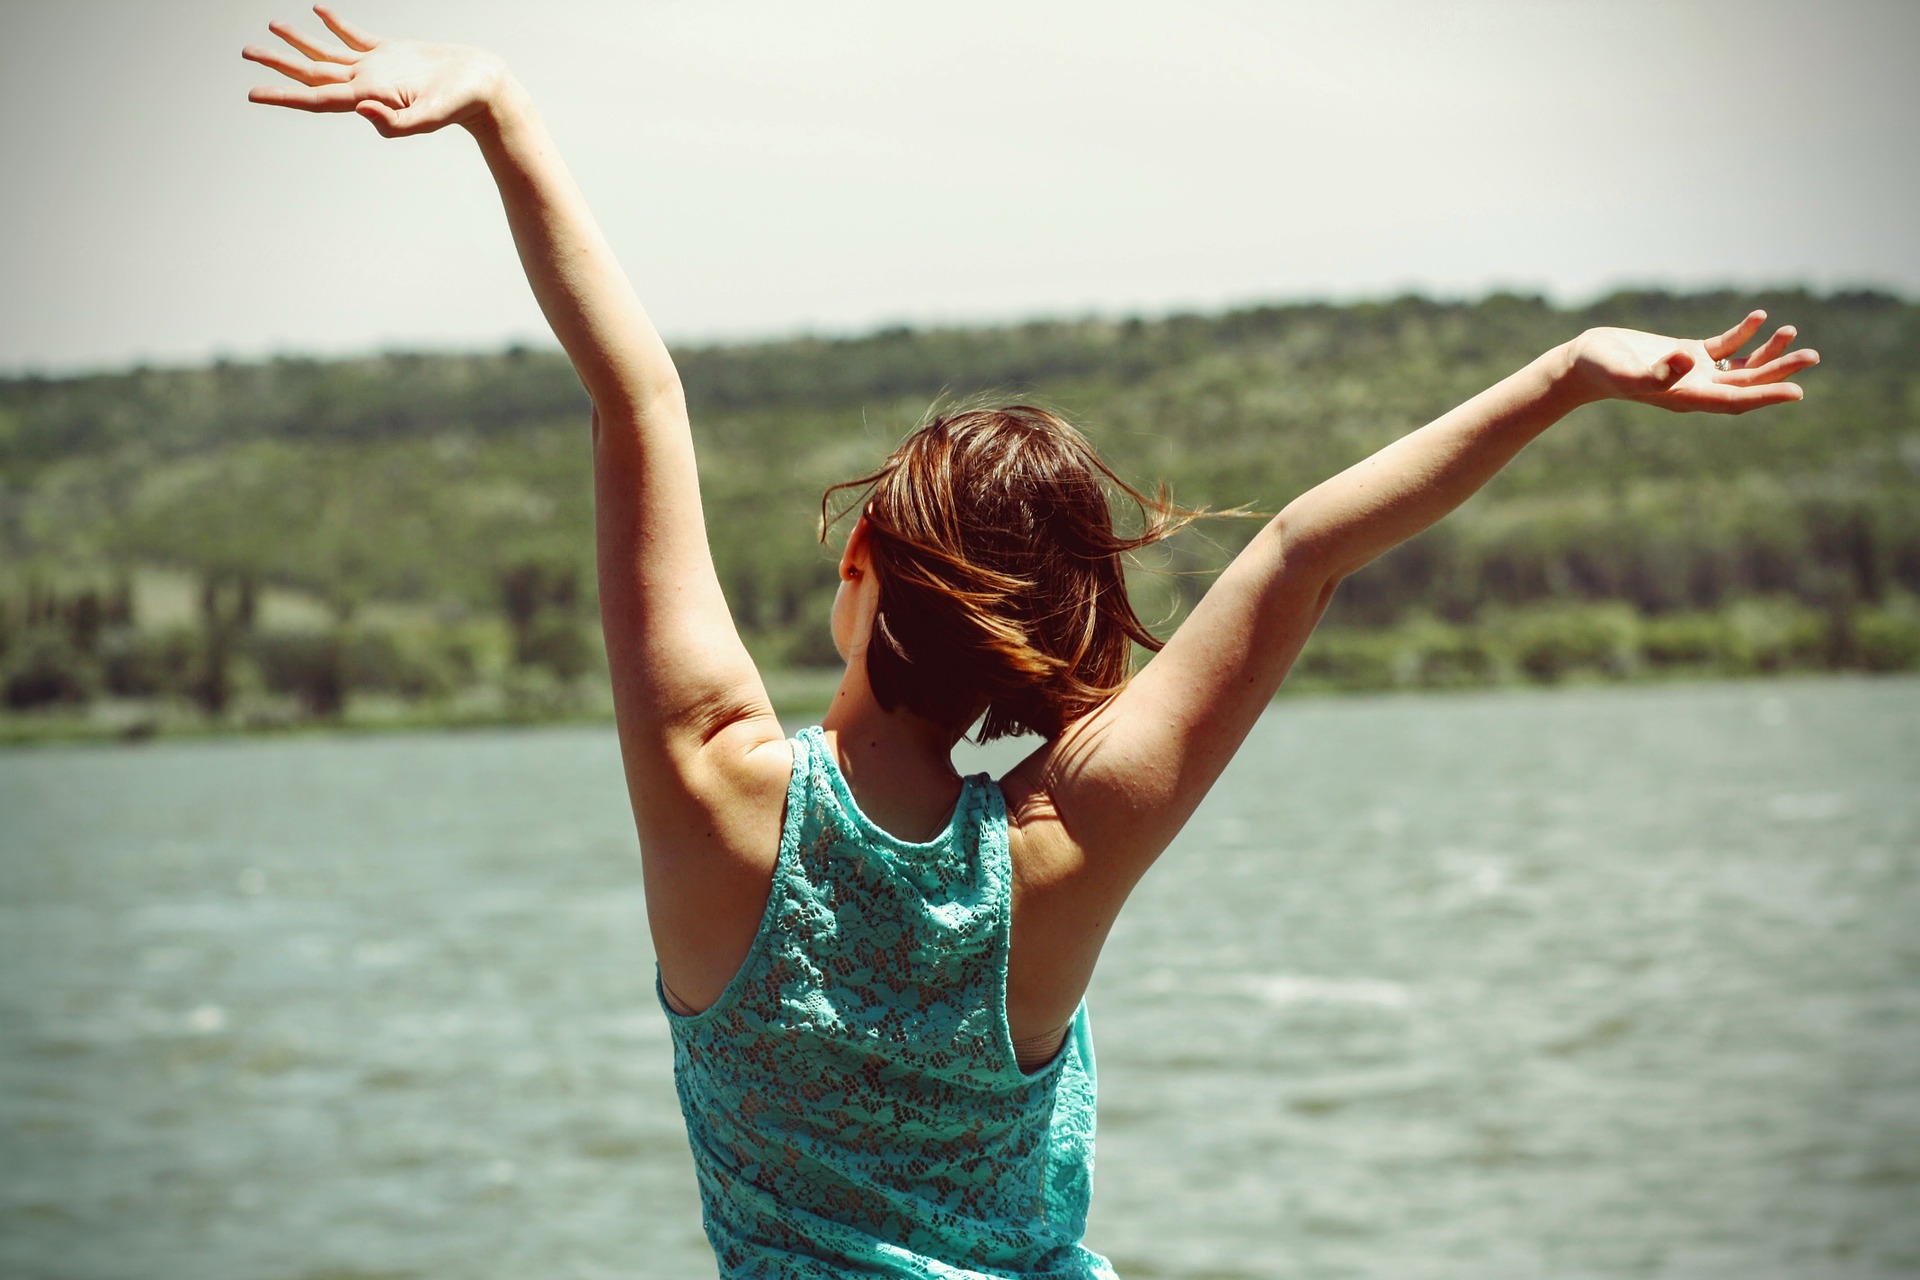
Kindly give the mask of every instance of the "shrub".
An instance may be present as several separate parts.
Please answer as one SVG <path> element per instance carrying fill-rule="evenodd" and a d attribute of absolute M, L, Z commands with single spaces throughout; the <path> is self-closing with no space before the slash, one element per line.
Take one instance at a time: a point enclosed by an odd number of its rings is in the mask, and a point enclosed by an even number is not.
<path fill-rule="evenodd" d="M 583 626 L 562 615 L 548 613 L 535 620 L 519 639 L 517 656 L 521 664 L 545 668 L 564 682 L 586 674 L 599 664 L 599 648 Z"/>
<path fill-rule="evenodd" d="M 1885 672 L 1920 670 L 1920 612 L 1909 604 L 1906 608 L 1892 607 L 1863 610 L 1856 616 L 1855 632 L 1861 663 L 1868 671 Z"/>
<path fill-rule="evenodd" d="M 463 682 L 450 647 L 436 637 L 385 630 L 365 630 L 353 635 L 347 643 L 346 666 L 353 689 L 395 694 L 408 699 L 439 698 L 449 695 Z"/>
<path fill-rule="evenodd" d="M 105 689 L 111 694 L 123 697 L 150 697 L 180 694 L 189 684 L 201 643 L 198 633 L 185 627 L 156 632 L 122 626 L 109 629 L 102 634 L 99 652 Z"/>
<path fill-rule="evenodd" d="M 1641 620 L 1639 629 L 1641 654 L 1649 665 L 1658 668 L 1689 667 L 1711 667 L 1719 662 L 1728 644 L 1726 622 L 1720 615 L 1711 613 L 1679 613 Z"/>
<path fill-rule="evenodd" d="M 85 704 L 97 693 L 101 682 L 98 662 L 78 649 L 63 631 L 43 626 L 30 631 L 14 646 L 0 686 L 0 701 L 15 710 L 29 710 L 61 705 Z"/>
<path fill-rule="evenodd" d="M 1543 605 L 1509 614 L 1500 629 L 1510 645 L 1517 665 L 1529 678 L 1550 684 L 1582 670 L 1614 677 L 1630 675 L 1636 665 L 1638 620 L 1631 607 L 1617 603 Z"/>
<path fill-rule="evenodd" d="M 501 686 L 508 715 L 514 719 L 536 721 L 577 714 L 580 708 L 578 687 L 561 680 L 544 666 L 517 666 L 504 673 Z"/>
<path fill-rule="evenodd" d="M 1496 682 L 1501 674 L 1501 658 L 1486 635 L 1476 628 L 1453 626 L 1433 620 L 1421 620 L 1407 628 L 1405 646 L 1398 655 L 1396 665 L 1401 682 L 1441 688 L 1482 686 Z"/>
<path fill-rule="evenodd" d="M 1385 689 L 1395 685 L 1398 645 L 1391 635 L 1342 629 L 1316 631 L 1296 664 L 1295 673 L 1310 681 L 1324 682 L 1351 689 Z"/>
<path fill-rule="evenodd" d="M 1830 640 L 1827 620 L 1821 613 L 1785 596 L 1737 601 L 1726 610 L 1721 661 L 1724 668 L 1732 672 L 1774 672 L 1798 669 L 1824 668 Z"/>
<path fill-rule="evenodd" d="M 335 717 L 343 710 L 351 686 L 345 639 L 338 630 L 326 632 L 308 631 L 259 632 L 250 638 L 249 651 L 269 691 L 297 697 L 310 714 L 319 717 Z"/>

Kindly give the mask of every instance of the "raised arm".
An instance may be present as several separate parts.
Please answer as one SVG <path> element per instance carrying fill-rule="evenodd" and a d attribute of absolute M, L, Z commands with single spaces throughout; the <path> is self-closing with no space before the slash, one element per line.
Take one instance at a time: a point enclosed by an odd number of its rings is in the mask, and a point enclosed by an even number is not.
<path fill-rule="evenodd" d="M 1672 410 L 1736 413 L 1801 398 L 1801 389 L 1786 379 L 1818 362 L 1812 350 L 1787 351 L 1795 331 L 1782 327 L 1748 360 L 1731 359 L 1766 319 L 1757 311 L 1728 332 L 1706 341 L 1680 340 L 1627 330 L 1594 329 L 1542 356 L 1500 383 L 1295 499 L 1262 530 L 1221 576 L 1171 640 L 1113 701 L 1072 728 L 1033 761 L 1037 786 L 1049 797 L 1115 909 L 1133 883 L 1191 815 L 1273 695 L 1345 576 L 1442 518 L 1478 490 L 1531 440 L 1577 406 L 1604 398 L 1634 399 Z"/>
<path fill-rule="evenodd" d="M 714 571 L 703 522 L 692 439 L 678 373 L 525 91 L 497 55 L 463 46 L 378 38 L 356 27 L 326 5 L 314 10 L 346 48 L 333 48 L 282 22 L 269 26 L 292 50 L 251 46 L 243 54 L 298 83 L 253 89 L 250 101 L 319 112 L 356 112 L 389 138 L 425 133 L 456 123 L 473 135 L 495 179 L 529 284 L 592 400 L 599 590 L 623 756 L 644 844 L 682 845 L 687 829 L 707 826 L 686 782 L 718 735 L 781 738 L 758 674 L 738 636 Z"/>

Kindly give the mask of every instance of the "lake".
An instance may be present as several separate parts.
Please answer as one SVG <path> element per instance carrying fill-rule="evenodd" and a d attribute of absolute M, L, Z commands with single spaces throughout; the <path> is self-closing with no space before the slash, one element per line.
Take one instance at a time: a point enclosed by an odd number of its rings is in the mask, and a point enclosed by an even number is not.
<path fill-rule="evenodd" d="M 1089 999 L 1101 1074 L 1099 1161 L 1089 1240 L 1128 1278 L 1883 1277 L 1920 1275 L 1920 679 L 1827 680 L 1281 701 L 1117 924 Z M 400 1277 L 711 1277 L 653 976 L 636 850 L 610 727 L 506 732 L 245 739 L 0 752 L 0 1274 L 12 1279 L 395 1280 Z M 1005 767 L 1004 751 L 971 754 L 964 767 Z"/>

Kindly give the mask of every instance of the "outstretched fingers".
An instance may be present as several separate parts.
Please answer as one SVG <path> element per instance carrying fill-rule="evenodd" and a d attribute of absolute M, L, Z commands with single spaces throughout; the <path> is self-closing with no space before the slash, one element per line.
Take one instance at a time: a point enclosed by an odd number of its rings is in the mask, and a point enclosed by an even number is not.
<path fill-rule="evenodd" d="M 1769 356 L 1776 344 L 1771 341 L 1740 367 L 1716 374 L 1716 380 L 1724 385 L 1736 387 L 1758 386 L 1778 383 L 1820 362 L 1817 351 L 1805 349 Z"/>
<path fill-rule="evenodd" d="M 1766 319 L 1766 312 L 1756 309 L 1737 325 L 1717 337 L 1708 339 L 1703 344 L 1709 356 L 1716 360 L 1729 357 L 1756 334 Z"/>
<path fill-rule="evenodd" d="M 317 62 L 349 64 L 358 60 L 359 54 L 351 51 L 329 47 L 288 23 L 276 20 L 268 24 L 269 30 L 305 56 Z"/>
<path fill-rule="evenodd" d="M 360 98 L 359 92 L 349 85 L 337 84 L 300 88 L 282 85 L 259 86 L 249 91 L 248 100 L 254 103 L 287 107 L 317 112 L 352 112 Z"/>
<path fill-rule="evenodd" d="M 314 11 L 334 34 L 351 49 L 360 52 L 370 51 L 381 42 L 379 38 L 349 22 L 327 4 L 315 4 Z"/>
<path fill-rule="evenodd" d="M 297 60 L 271 48 L 249 45 L 241 51 L 243 58 L 256 62 L 310 87 L 342 83 L 352 76 L 352 68 L 336 62 L 313 62 Z"/>
<path fill-rule="evenodd" d="M 1730 361 L 1733 369 L 1751 368 L 1764 365 L 1784 354 L 1789 348 L 1798 331 L 1792 325 L 1779 327 L 1761 347 L 1747 357 Z"/>
<path fill-rule="evenodd" d="M 1798 401 L 1804 397 L 1804 391 L 1798 384 L 1787 382 L 1774 382 L 1766 385 L 1744 386 L 1733 386 L 1722 384 L 1717 411 L 1732 414 L 1737 414 L 1776 404 Z"/>

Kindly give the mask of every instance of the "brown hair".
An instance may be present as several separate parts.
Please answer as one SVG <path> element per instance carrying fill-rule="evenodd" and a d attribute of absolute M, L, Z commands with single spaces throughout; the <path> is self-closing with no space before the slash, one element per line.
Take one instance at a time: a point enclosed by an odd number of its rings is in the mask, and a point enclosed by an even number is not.
<path fill-rule="evenodd" d="M 903 707 L 961 734 L 984 711 L 978 742 L 1029 731 L 1049 738 L 1122 689 L 1129 675 L 1132 643 L 1157 651 L 1162 643 L 1141 623 L 1127 595 L 1122 555 L 1164 539 L 1202 513 L 1175 507 L 1163 483 L 1150 498 L 1117 478 L 1074 427 L 1044 408 L 1017 405 L 936 410 L 871 474 L 833 486 L 823 495 L 820 537 L 848 511 L 863 508 L 880 595 L 866 656 L 868 680 L 883 708 Z M 1138 535 L 1115 532 L 1108 489 L 1136 503 L 1143 519 Z M 838 512 L 829 513 L 832 496 L 847 489 L 865 493 Z"/>

